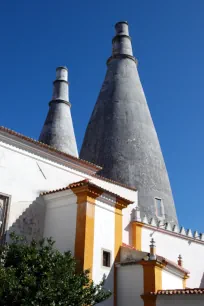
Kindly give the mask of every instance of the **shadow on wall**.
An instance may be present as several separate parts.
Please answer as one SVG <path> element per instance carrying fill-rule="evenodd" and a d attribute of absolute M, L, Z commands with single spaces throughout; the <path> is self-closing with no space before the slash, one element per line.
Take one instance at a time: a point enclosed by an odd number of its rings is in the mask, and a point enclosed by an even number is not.
<path fill-rule="evenodd" d="M 4 238 L 8 243 L 10 240 L 9 234 L 13 232 L 15 232 L 15 234 L 20 236 L 24 236 L 29 243 L 32 239 L 39 240 L 43 238 L 44 222 L 45 210 L 45 206 L 43 198 L 40 196 L 35 199 L 23 213 L 16 220 L 7 231 Z"/>
<path fill-rule="evenodd" d="M 130 216 L 130 221 L 126 227 L 125 226 L 124 231 L 128 233 L 129 239 L 129 244 L 131 243 L 132 239 L 131 223 L 131 222 L 136 219 L 134 219 L 135 217 L 135 209 L 134 207 L 131 211 Z"/>
<path fill-rule="evenodd" d="M 113 303 L 114 299 L 114 268 L 115 264 L 113 262 L 113 264 L 106 279 L 105 280 L 104 288 L 111 291 L 112 295 L 106 300 L 100 303 L 100 306 L 109 306 L 115 304 Z M 105 277 L 105 274 L 104 275 Z"/>
<path fill-rule="evenodd" d="M 200 288 L 204 288 L 204 272 L 201 280 L 200 287 Z"/>
<path fill-rule="evenodd" d="M 100 306 L 108 306 L 118 304 L 117 298 L 117 269 L 115 266 L 116 263 L 120 262 L 120 254 L 121 250 L 120 249 L 116 255 L 116 259 L 114 263 L 112 265 L 109 271 L 109 273 L 105 281 L 104 288 L 111 291 L 112 295 L 105 301 L 100 303 Z M 115 276 L 114 274 L 115 272 Z"/>

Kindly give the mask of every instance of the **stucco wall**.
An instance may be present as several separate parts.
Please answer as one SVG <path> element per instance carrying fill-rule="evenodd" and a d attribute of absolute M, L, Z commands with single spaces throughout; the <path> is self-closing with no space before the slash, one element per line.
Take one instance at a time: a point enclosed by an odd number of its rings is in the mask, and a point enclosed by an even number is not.
<path fill-rule="evenodd" d="M 162 232 L 158 232 L 156 229 L 143 227 L 142 230 L 142 251 L 149 252 L 149 244 L 152 237 L 153 237 L 156 243 L 156 250 L 157 254 L 165 257 L 177 263 L 178 255 L 181 254 L 183 258 L 183 263 L 184 267 L 190 271 L 190 277 L 187 281 L 187 287 L 195 288 L 200 287 L 204 287 L 204 244 L 197 242 L 192 242 L 187 239 L 183 239 L 181 236 L 179 237 Z"/>
<path fill-rule="evenodd" d="M 75 194 L 70 190 L 66 191 L 60 193 L 60 198 L 58 193 L 46 196 L 44 198 L 46 205 L 44 231 L 44 237 L 52 237 L 56 241 L 55 246 L 60 252 L 67 251 L 71 251 L 74 256 L 75 243 L 76 227 L 77 203 L 77 198 Z"/>
<path fill-rule="evenodd" d="M 134 201 L 134 203 L 129 205 L 128 206 L 128 207 L 122 210 L 123 218 L 123 226 L 122 241 L 127 244 L 131 244 L 131 230 L 130 223 L 134 215 L 134 210 L 135 208 L 138 204 L 138 192 L 130 189 L 125 188 L 121 186 L 102 180 L 99 179 L 95 177 L 92 177 L 91 179 L 93 183 L 94 183 L 100 186 L 105 189 L 113 192 L 129 200 Z"/>
<path fill-rule="evenodd" d="M 93 273 L 92 275 L 94 282 L 99 283 L 102 279 L 105 273 L 107 278 L 106 280 L 105 287 L 113 292 L 114 286 L 114 273 L 113 268 L 114 254 L 115 232 L 115 210 L 114 205 L 112 205 L 100 202 L 100 200 L 96 200 L 95 211 L 94 235 L 94 242 L 93 265 Z M 103 267 L 102 262 L 102 251 L 103 249 L 111 252 L 111 268 Z M 113 296 L 106 302 L 102 303 L 102 305 L 106 305 L 111 306 L 113 305 Z"/>
<path fill-rule="evenodd" d="M 17 220 L 20 218 L 20 223 L 24 222 L 22 214 L 26 209 L 26 223 L 30 217 L 31 219 L 32 211 L 27 210 L 29 206 L 35 202 L 41 192 L 61 188 L 66 186 L 71 183 L 79 181 L 87 178 L 94 182 L 100 186 L 130 199 L 134 199 L 136 195 L 135 191 L 129 190 L 125 188 L 99 179 L 73 169 L 74 168 L 65 166 L 63 162 L 59 158 L 59 162 L 55 157 L 52 161 L 47 154 L 42 152 L 38 155 L 32 152 L 32 147 L 26 147 L 26 150 L 20 148 L 22 145 L 15 142 L 15 146 L 3 141 L 0 141 L 0 193 L 6 194 L 11 196 L 10 210 L 7 225 L 7 229 L 16 224 Z M 32 231 L 29 228 L 28 237 Z M 42 232 L 42 223 L 40 229 Z M 32 209 L 36 206 L 32 205 Z M 23 226 L 21 225 L 21 230 Z"/>
<path fill-rule="evenodd" d="M 204 295 L 181 295 L 183 296 L 176 295 L 170 296 L 157 296 L 156 305 L 157 306 L 192 306 L 194 305 L 199 306 L 203 306 L 204 304 Z"/>
<path fill-rule="evenodd" d="M 4 193 L 11 196 L 11 201 L 8 225 L 9 228 L 22 214 L 29 205 L 33 203 L 42 191 L 46 191 L 59 188 L 64 187 L 73 182 L 84 179 L 83 174 L 81 175 L 76 171 L 42 158 L 38 156 L 11 146 L 0 142 L 0 161 L 1 159 L 0 168 L 0 193 Z"/>
<path fill-rule="evenodd" d="M 117 306 L 144 306 L 143 301 L 140 296 L 143 292 L 144 291 L 143 284 L 143 267 L 139 265 L 130 265 L 126 266 L 121 266 L 117 268 Z"/>
<path fill-rule="evenodd" d="M 120 195 L 125 198 L 136 202 L 137 204 L 137 196 L 138 192 L 134 190 L 128 189 L 119 185 L 117 185 L 113 183 L 97 178 L 99 177 L 92 176 L 94 177 L 91 177 L 92 182 L 100 186 L 105 189 L 110 191 L 114 191 L 115 193 Z"/>
<path fill-rule="evenodd" d="M 28 242 L 32 240 L 33 239 L 39 240 L 43 238 L 44 221 L 45 215 L 45 205 L 43 197 L 40 196 L 28 206 L 28 208 L 24 211 L 22 215 L 19 216 L 9 229 L 6 234 L 6 240 L 10 242 L 10 238 L 9 234 L 14 231 L 17 235 L 24 236 Z"/>
<path fill-rule="evenodd" d="M 169 271 L 163 270 L 162 273 L 162 290 L 171 289 L 183 289 L 183 281 L 181 277 L 182 276 L 178 276 L 171 273 Z"/>

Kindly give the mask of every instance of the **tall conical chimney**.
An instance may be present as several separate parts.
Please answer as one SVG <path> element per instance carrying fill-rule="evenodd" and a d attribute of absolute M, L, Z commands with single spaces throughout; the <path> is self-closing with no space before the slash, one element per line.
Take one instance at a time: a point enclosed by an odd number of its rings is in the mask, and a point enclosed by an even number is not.
<path fill-rule="evenodd" d="M 61 151 L 72 155 L 78 157 L 78 153 L 76 141 L 75 137 L 70 109 L 71 105 L 69 101 L 68 73 L 67 67 L 58 67 L 56 70 L 56 79 L 53 83 L 53 94 L 52 99 L 49 104 L 49 110 L 43 127 L 39 139 L 39 141 L 49 145 Z"/>
<path fill-rule="evenodd" d="M 118 22 L 115 26 L 116 34 L 112 42 L 112 55 L 107 62 L 107 71 L 106 76 L 86 131 L 81 151 L 80 157 L 103 167 L 100 174 L 106 177 L 128 185 L 134 187 L 138 187 L 138 198 L 141 217 L 145 215 L 149 218 L 155 217 L 160 220 L 166 220 L 172 223 L 178 223 L 169 180 L 157 135 L 149 110 L 137 70 L 137 62 L 133 55 L 132 50 L 131 39 L 129 35 L 127 22 Z"/>

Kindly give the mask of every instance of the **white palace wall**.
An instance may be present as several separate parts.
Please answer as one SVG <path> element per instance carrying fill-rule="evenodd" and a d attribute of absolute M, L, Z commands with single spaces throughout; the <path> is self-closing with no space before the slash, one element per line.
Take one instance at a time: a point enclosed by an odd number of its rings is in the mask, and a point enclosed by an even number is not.
<path fill-rule="evenodd" d="M 94 234 L 94 241 L 93 264 L 93 268 L 92 277 L 95 283 L 99 283 L 102 279 L 105 274 L 106 277 L 105 287 L 113 292 L 114 290 L 114 271 L 113 267 L 115 246 L 115 207 L 100 201 L 100 198 L 97 198 L 95 206 L 95 211 Z M 102 252 L 103 250 L 107 251 L 111 253 L 110 260 L 111 264 L 110 267 L 104 267 L 102 261 Z M 107 301 L 102 303 L 102 305 L 113 305 L 113 296 Z M 113 204 L 115 200 L 114 198 Z"/>
<path fill-rule="evenodd" d="M 171 230 L 163 230 L 159 229 L 155 226 L 149 226 L 143 223 L 141 240 L 142 244 L 142 251 L 149 252 L 149 244 L 152 237 L 153 237 L 156 243 L 157 256 L 158 255 L 165 257 L 173 262 L 177 262 L 179 254 L 181 254 L 183 259 L 183 265 L 185 269 L 189 270 L 190 274 L 190 277 L 187 281 L 186 286 L 188 287 L 195 288 L 204 287 L 204 242 L 199 239 L 195 239 L 186 235 L 182 235 Z"/>
<path fill-rule="evenodd" d="M 67 190 L 59 193 L 49 194 L 44 196 L 44 200 L 46 204 L 45 212 L 45 216 L 43 237 L 52 237 L 55 242 L 55 246 L 59 251 L 64 252 L 70 250 L 74 256 L 75 244 L 76 229 L 77 211 L 77 197 L 71 190 Z"/>
<path fill-rule="evenodd" d="M 40 195 L 41 192 L 63 188 L 74 182 L 80 181 L 86 178 L 100 186 L 110 191 L 132 200 L 136 197 L 136 192 L 125 188 L 116 184 L 109 182 L 93 176 L 96 170 L 87 170 L 85 164 L 84 169 L 81 165 L 82 170 L 75 170 L 77 167 L 77 159 L 72 165 L 70 161 L 52 154 L 35 147 L 35 145 L 4 137 L 0 134 L 0 193 L 10 196 L 10 204 L 7 223 L 6 230 L 14 231 L 18 234 L 27 234 L 28 237 L 40 238 L 43 233 L 45 208 L 43 199 Z M 48 208 L 48 214 L 52 213 Z"/>
<path fill-rule="evenodd" d="M 183 281 L 181 277 L 181 276 L 176 275 L 171 272 L 167 271 L 164 268 L 162 271 L 162 290 L 173 289 L 182 289 L 183 287 Z"/>
<path fill-rule="evenodd" d="M 44 191 L 55 189 L 67 186 L 70 183 L 81 180 L 85 178 L 76 172 L 78 171 L 73 170 L 52 162 L 46 159 L 3 143 L 0 143 L 0 173 L 1 171 L 0 180 L 0 193 L 8 194 L 11 198 L 10 208 L 8 224 L 8 228 L 16 221 L 30 204 L 32 204 L 35 199 L 39 197 L 40 193 Z"/>
<path fill-rule="evenodd" d="M 143 306 L 144 304 L 142 299 L 141 296 L 144 292 L 143 267 L 140 265 L 123 265 L 125 266 L 121 266 L 117 267 L 117 306 L 126 306 L 124 305 L 131 306 Z"/>

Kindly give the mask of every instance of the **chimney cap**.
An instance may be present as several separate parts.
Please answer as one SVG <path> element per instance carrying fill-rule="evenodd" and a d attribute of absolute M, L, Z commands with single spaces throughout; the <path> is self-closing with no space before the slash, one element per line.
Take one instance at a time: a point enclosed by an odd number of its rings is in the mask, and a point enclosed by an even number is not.
<path fill-rule="evenodd" d="M 55 69 L 57 70 L 62 69 L 66 69 L 68 72 L 68 68 L 65 66 L 59 66 Z"/>
<path fill-rule="evenodd" d="M 127 21 L 121 21 L 115 24 L 116 37 L 121 36 L 129 36 L 129 32 L 128 25 Z"/>
<path fill-rule="evenodd" d="M 116 23 L 115 26 L 115 27 L 119 24 L 124 23 L 128 25 L 128 22 L 126 21 L 120 21 Z"/>

